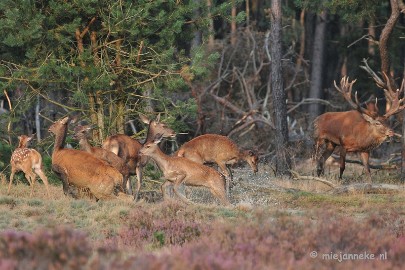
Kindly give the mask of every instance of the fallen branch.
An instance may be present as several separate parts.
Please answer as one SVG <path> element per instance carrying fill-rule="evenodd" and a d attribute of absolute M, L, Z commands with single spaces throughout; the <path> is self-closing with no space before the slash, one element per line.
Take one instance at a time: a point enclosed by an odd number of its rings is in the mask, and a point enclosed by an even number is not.
<path fill-rule="evenodd" d="M 360 193 L 365 194 L 393 194 L 405 191 L 405 187 L 403 185 L 399 186 L 400 185 L 386 184 L 380 184 L 360 183 L 356 183 L 358 184 L 353 184 L 345 186 L 341 186 L 337 187 L 330 192 L 333 194 L 339 194 L 337 195 L 346 194 L 356 194 Z"/>
<path fill-rule="evenodd" d="M 322 178 L 311 176 L 303 176 L 296 172 L 292 170 L 290 170 L 290 171 L 292 175 L 295 180 L 312 180 L 320 182 L 329 186 L 334 189 L 338 187 L 337 186 L 331 182 L 326 180 Z"/>
<path fill-rule="evenodd" d="M 380 164 L 369 164 L 369 166 L 371 169 L 386 170 L 393 170 L 398 169 L 398 166 L 395 164 L 382 163 Z M 363 165 L 363 163 L 362 162 L 358 160 L 354 160 L 346 159 L 346 163 L 350 163 Z M 335 159 L 339 160 L 339 156 L 338 156 L 334 154 L 331 156 Z"/>

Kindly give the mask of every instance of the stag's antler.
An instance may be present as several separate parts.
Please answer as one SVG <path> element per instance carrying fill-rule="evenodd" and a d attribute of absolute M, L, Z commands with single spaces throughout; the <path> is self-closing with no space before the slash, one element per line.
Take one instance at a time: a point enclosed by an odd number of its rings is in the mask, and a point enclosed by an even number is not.
<path fill-rule="evenodd" d="M 336 85 L 336 81 L 334 81 L 334 85 L 338 92 L 340 92 L 348 103 L 355 109 L 362 113 L 364 113 L 370 116 L 374 117 L 376 114 L 370 111 L 365 108 L 361 107 L 357 95 L 357 90 L 355 93 L 355 102 L 353 101 L 351 96 L 352 94 L 352 89 L 353 85 L 356 81 L 356 79 L 350 82 L 349 81 L 349 77 L 345 76 L 341 79 L 340 83 L 340 87 Z"/>
<path fill-rule="evenodd" d="M 388 118 L 393 115 L 398 113 L 405 109 L 404 99 L 405 100 L 404 96 L 405 86 L 405 77 L 402 81 L 400 89 L 398 89 L 395 91 L 384 89 L 385 95 L 389 101 L 391 105 L 390 109 L 384 114 L 383 118 Z M 402 96 L 402 98 L 399 97 Z"/>
<path fill-rule="evenodd" d="M 352 97 L 351 99 L 352 88 L 353 84 L 357 81 L 355 80 L 354 80 L 351 82 L 349 82 L 349 78 L 345 76 L 345 77 L 342 78 L 340 82 L 340 87 L 337 86 L 336 81 L 334 81 L 334 85 L 338 92 L 340 92 L 348 103 L 354 108 L 356 109 L 360 106 L 357 103 L 353 102 Z M 356 95 L 357 97 L 357 93 L 356 91 Z"/>

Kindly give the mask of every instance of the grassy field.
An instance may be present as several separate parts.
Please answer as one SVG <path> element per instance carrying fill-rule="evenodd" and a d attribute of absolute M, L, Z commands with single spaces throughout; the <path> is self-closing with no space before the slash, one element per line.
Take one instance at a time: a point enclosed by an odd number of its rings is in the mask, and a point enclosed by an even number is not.
<path fill-rule="evenodd" d="M 364 194 L 332 195 L 324 184 L 311 181 L 297 181 L 273 178 L 268 168 L 261 168 L 259 174 L 253 175 L 244 168 L 235 170 L 231 201 L 233 206 L 225 207 L 218 204 L 205 189 L 188 189 L 184 191 L 196 204 L 186 205 L 173 199 L 165 202 L 158 196 L 154 202 L 93 201 L 88 199 L 77 200 L 64 196 L 61 186 L 51 185 L 52 199 L 47 198 L 44 185 L 37 182 L 33 198 L 29 198 L 29 186 L 23 181 L 18 181 L 7 196 L 7 184 L 0 185 L 0 269 L 206 269 L 332 269 L 371 269 L 402 269 L 405 262 L 405 195 L 402 191 L 394 194 Z M 386 173 L 373 175 L 380 181 L 391 181 Z M 158 188 L 157 182 L 146 181 L 148 188 Z M 281 191 L 273 187 L 284 187 Z"/>

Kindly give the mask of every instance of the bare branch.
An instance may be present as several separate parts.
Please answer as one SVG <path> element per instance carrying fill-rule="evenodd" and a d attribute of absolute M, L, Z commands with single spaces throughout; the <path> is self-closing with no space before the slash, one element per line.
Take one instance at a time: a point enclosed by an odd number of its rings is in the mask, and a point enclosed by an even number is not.
<path fill-rule="evenodd" d="M 329 181 L 328 181 L 325 179 L 317 177 L 309 176 L 303 176 L 299 174 L 299 173 L 292 170 L 290 170 L 290 171 L 292 175 L 295 180 L 312 180 L 320 182 L 329 186 L 334 189 L 337 187 L 336 185 Z"/>
<path fill-rule="evenodd" d="M 379 88 L 387 88 L 386 84 L 385 83 L 371 68 L 368 64 L 367 61 L 368 60 L 364 58 L 362 62 L 364 63 L 364 66 L 360 66 L 360 68 L 364 69 L 373 79 Z"/>

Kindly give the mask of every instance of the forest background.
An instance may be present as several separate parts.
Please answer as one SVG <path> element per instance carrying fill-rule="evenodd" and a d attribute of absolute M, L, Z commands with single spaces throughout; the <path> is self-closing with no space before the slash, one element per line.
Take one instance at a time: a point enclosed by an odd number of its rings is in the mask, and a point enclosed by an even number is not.
<path fill-rule="evenodd" d="M 326 1 L 270 1 L 248 0 L 217 1 L 209 0 L 169 1 L 100 1 L 92 0 L 70 1 L 45 1 L 5 0 L 0 2 L 0 118 L 0 150 L 1 170 L 7 170 L 10 154 L 16 145 L 17 135 L 36 133 L 36 148 L 45 153 L 44 158 L 49 164 L 53 141 L 47 130 L 51 123 L 67 114 L 79 114 L 81 119 L 96 126 L 93 132 L 93 144 L 99 145 L 109 134 L 124 133 L 139 138 L 145 137 L 144 125 L 138 120 L 141 112 L 153 118 L 160 113 L 162 119 L 180 134 L 176 140 L 180 144 L 200 134 L 213 133 L 228 135 L 242 146 L 254 147 L 270 162 L 274 161 L 279 146 L 287 148 L 288 155 L 294 158 L 308 156 L 310 151 L 312 120 L 324 111 L 342 111 L 350 108 L 333 87 L 333 82 L 346 75 L 358 81 L 354 86 L 362 102 L 370 101 L 374 97 L 378 97 L 380 112 L 385 109 L 384 91 L 377 86 L 369 71 L 373 70 L 380 75 L 387 70 L 395 85 L 400 85 L 404 74 L 405 50 L 403 44 L 405 21 L 402 13 L 404 6 L 402 0 L 380 1 L 375 0 L 357 1 L 342 0 Z M 280 57 L 281 81 L 272 80 L 272 65 Z M 281 100 L 286 100 L 286 109 L 279 124 L 275 112 Z M 396 17 L 387 40 L 383 40 L 383 33 L 395 13 Z M 281 23 L 281 36 L 271 34 L 277 22 Z M 274 17 L 275 4 L 281 5 L 281 18 Z M 401 118 L 392 125 L 401 133 Z M 382 45 L 386 46 L 388 56 L 381 54 Z M 279 143 L 279 132 L 287 141 Z M 384 57 L 388 57 L 388 67 L 384 66 Z M 287 132 L 282 132 L 282 125 L 287 126 Z M 280 41 L 281 47 L 272 46 Z"/>

